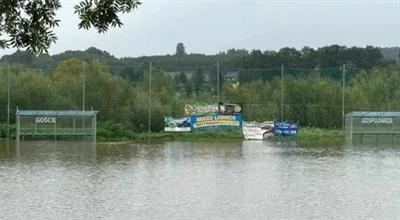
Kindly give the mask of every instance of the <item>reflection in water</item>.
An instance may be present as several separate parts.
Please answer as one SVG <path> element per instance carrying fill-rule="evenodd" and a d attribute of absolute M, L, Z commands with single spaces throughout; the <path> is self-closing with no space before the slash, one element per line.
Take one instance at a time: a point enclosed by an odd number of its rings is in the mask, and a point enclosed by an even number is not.
<path fill-rule="evenodd" d="M 327 219 L 399 219 L 400 197 L 400 148 L 379 146 L 298 146 L 296 142 L 274 143 L 259 141 L 216 143 L 171 142 L 167 143 L 100 143 L 60 141 L 38 141 L 34 142 L 21 142 L 18 147 L 13 143 L 0 142 L 0 212 L 5 219 L 190 219 Z"/>
<path fill-rule="evenodd" d="M 61 161 L 72 161 L 80 163 L 82 162 L 86 163 L 88 162 L 92 162 L 96 160 L 96 142 L 86 141 L 75 142 L 71 141 L 37 141 L 22 141 L 20 142 L 12 142 L 10 146 L 8 151 L 10 156 L 19 162 L 24 163 L 28 163 L 32 162 L 34 163 L 42 161 L 50 161 L 54 160 Z"/>

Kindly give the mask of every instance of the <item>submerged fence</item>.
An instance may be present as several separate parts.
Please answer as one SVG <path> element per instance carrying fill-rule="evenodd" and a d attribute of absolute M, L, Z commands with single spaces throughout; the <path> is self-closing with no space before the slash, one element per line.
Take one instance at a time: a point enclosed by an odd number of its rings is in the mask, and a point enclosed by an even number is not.
<path fill-rule="evenodd" d="M 243 104 L 243 120 L 250 121 L 283 120 L 300 121 L 301 126 L 312 126 L 330 128 L 343 128 L 344 115 L 349 112 L 357 110 L 369 111 L 400 110 L 400 105 L 391 103 L 394 98 L 389 93 L 382 99 L 378 91 L 373 91 L 369 94 L 362 94 L 369 91 L 364 84 L 367 78 L 364 70 L 359 69 L 344 65 L 328 68 L 301 68 L 286 66 L 281 66 L 269 68 L 242 68 L 224 65 L 220 63 L 178 67 L 151 63 L 134 64 L 122 70 L 112 66 L 110 68 L 114 75 L 119 75 L 118 79 L 108 76 L 96 77 L 102 69 L 96 69 L 91 65 L 84 64 L 73 80 L 68 93 L 52 95 L 57 90 L 56 86 L 48 85 L 44 88 L 31 83 L 29 88 L 25 88 L 25 80 L 30 77 L 21 73 L 21 69 L 10 69 L 6 64 L 0 71 L 0 85 L 2 85 L 0 93 L 0 137 L 9 137 L 10 124 L 15 124 L 16 107 L 43 110 L 79 110 L 92 105 L 99 113 L 99 120 L 119 122 L 139 132 L 161 131 L 163 124 L 163 115 L 169 115 L 178 117 L 183 115 L 183 104 L 212 104 L 220 101 Z M 57 78 L 53 74 L 49 75 L 33 72 L 48 84 L 52 84 Z M 66 101 L 60 104 L 53 99 L 59 96 L 65 97 Z M 374 96 L 380 103 L 372 103 L 369 96 Z M 398 69 L 392 70 L 387 74 L 399 74 Z M 118 97 L 113 92 L 119 90 Z M 382 83 L 381 87 L 387 86 Z M 51 90 L 46 92 L 46 88 Z"/>

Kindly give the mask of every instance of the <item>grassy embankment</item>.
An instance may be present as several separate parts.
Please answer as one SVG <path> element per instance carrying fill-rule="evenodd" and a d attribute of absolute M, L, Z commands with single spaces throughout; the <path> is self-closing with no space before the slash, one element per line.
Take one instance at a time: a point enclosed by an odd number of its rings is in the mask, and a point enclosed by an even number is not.
<path fill-rule="evenodd" d="M 294 141 L 294 140 L 304 144 L 339 144 L 343 143 L 344 139 L 344 134 L 343 136 L 342 130 L 332 129 L 325 129 L 310 127 L 302 127 L 301 129 L 300 127 L 299 135 L 296 137 L 273 137 L 272 139 L 275 141 Z"/>
<path fill-rule="evenodd" d="M 244 140 L 244 138 L 241 130 L 237 129 L 235 130 L 220 130 L 197 132 L 180 133 L 174 132 L 152 132 L 150 138 L 151 140 L 162 141 L 239 141 Z M 338 144 L 343 142 L 344 138 L 341 130 L 324 129 L 304 127 L 305 128 L 300 128 L 299 136 L 295 137 L 275 137 L 271 138 L 271 141 L 299 141 L 300 143 L 311 144 Z M 136 140 L 148 140 L 148 133 L 135 133 L 117 124 L 105 123 L 100 125 L 97 133 L 99 142 L 100 141 Z"/>
<path fill-rule="evenodd" d="M 245 140 L 241 132 L 241 131 L 220 131 L 216 132 L 199 132 L 181 133 L 163 132 L 151 133 L 150 138 L 151 140 L 162 141 L 236 141 Z M 336 143 L 340 143 L 343 141 L 344 137 L 341 130 L 332 130 L 316 128 L 301 128 L 299 136 L 295 137 L 273 137 L 269 139 L 272 141 L 298 141 L 302 143 L 324 144 L 327 143 L 332 144 Z M 109 137 L 98 136 L 98 141 L 107 141 L 130 140 L 148 140 L 148 133 L 134 133 L 128 137 L 121 137 L 117 138 Z"/>
<path fill-rule="evenodd" d="M 163 132 L 152 132 L 150 136 L 150 140 L 161 141 L 239 141 L 244 140 L 241 130 L 237 130 L 223 131 L 219 130 L 220 131 L 187 132 L 189 133 Z M 320 144 L 334 144 L 343 142 L 344 137 L 341 130 L 336 130 L 316 128 L 302 127 L 300 129 L 299 136 L 295 137 L 273 137 L 269 139 L 272 141 L 297 141 L 301 143 Z M 143 133 L 136 133 L 119 124 L 107 123 L 99 124 L 97 131 L 97 137 L 98 141 L 141 141 L 148 140 L 149 137 L 147 132 Z M 0 126 L 0 139 L 6 137 L 6 126 Z M 10 136 L 15 139 L 15 125 L 11 126 Z"/>

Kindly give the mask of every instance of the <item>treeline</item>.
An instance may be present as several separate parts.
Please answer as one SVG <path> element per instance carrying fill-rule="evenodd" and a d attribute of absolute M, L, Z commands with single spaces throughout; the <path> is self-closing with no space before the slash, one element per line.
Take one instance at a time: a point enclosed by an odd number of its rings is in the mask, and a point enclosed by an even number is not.
<path fill-rule="evenodd" d="M 149 90 L 149 71 L 145 68 L 142 76 L 134 82 L 129 81 L 117 75 L 112 74 L 108 67 L 98 61 L 83 61 L 76 59 L 69 59 L 59 63 L 54 72 L 46 73 L 17 65 L 13 65 L 9 68 L 5 65 L 0 65 L 0 123 L 6 122 L 7 92 L 7 72 L 10 76 L 11 117 L 13 122 L 16 108 L 23 109 L 58 110 L 78 110 L 82 109 L 83 78 L 85 78 L 86 109 L 92 109 L 99 110 L 99 121 L 103 123 L 117 123 L 134 132 L 145 132 L 148 128 Z M 270 79 L 255 79 L 240 83 L 220 79 L 220 101 L 239 103 L 243 104 L 244 119 L 248 121 L 255 120 L 259 121 L 281 119 L 281 108 L 283 103 L 283 120 L 300 120 L 301 126 L 312 126 L 328 128 L 340 128 L 342 113 L 342 83 L 328 75 L 332 68 L 313 68 L 306 71 L 302 68 L 290 68 L 291 74 L 285 75 L 282 83 L 280 76 L 275 76 Z M 196 68 L 189 77 L 184 73 L 171 74 L 161 68 L 153 68 L 152 73 L 152 87 L 151 94 L 152 116 L 152 131 L 159 131 L 163 129 L 163 115 L 183 116 L 183 107 L 185 103 L 214 103 L 218 102 L 216 79 L 207 79 L 204 68 Z M 362 70 L 346 82 L 345 95 L 346 112 L 357 110 L 400 110 L 400 72 L 399 66 L 393 65 L 389 67 L 376 67 L 369 70 Z M 334 67 L 340 72 L 342 67 Z M 281 104 L 281 91 L 283 95 Z"/>
<path fill-rule="evenodd" d="M 120 76 L 129 81 L 139 81 L 146 64 L 151 62 L 156 66 L 170 72 L 185 70 L 198 66 L 202 66 L 219 63 L 222 65 L 221 71 L 229 72 L 238 69 L 273 68 L 283 65 L 287 67 L 298 68 L 310 68 L 308 69 L 335 67 L 345 64 L 350 67 L 362 69 L 370 69 L 375 66 L 383 66 L 394 62 L 384 58 L 380 48 L 371 46 L 363 47 L 349 47 L 337 45 L 332 45 L 314 49 L 309 47 L 305 47 L 299 50 L 295 48 L 283 48 L 277 51 L 267 50 L 268 51 L 255 50 L 249 51 L 245 49 L 232 49 L 214 55 L 192 54 L 186 54 L 184 51 L 173 55 L 155 56 L 148 56 L 133 58 L 126 57 L 122 58 L 117 58 L 107 52 L 92 47 L 84 51 L 67 51 L 63 53 L 51 56 L 47 54 L 35 56 L 23 51 L 18 51 L 13 54 L 3 56 L 0 61 L 15 64 L 21 64 L 29 68 L 39 70 L 45 73 L 49 74 L 53 73 L 61 62 L 73 58 L 87 61 L 92 60 L 96 60 L 106 65 L 113 74 Z"/>
<path fill-rule="evenodd" d="M 381 52 L 385 59 L 390 60 L 398 60 L 400 57 L 400 48 L 398 47 L 382 47 L 384 48 L 380 48 Z"/>

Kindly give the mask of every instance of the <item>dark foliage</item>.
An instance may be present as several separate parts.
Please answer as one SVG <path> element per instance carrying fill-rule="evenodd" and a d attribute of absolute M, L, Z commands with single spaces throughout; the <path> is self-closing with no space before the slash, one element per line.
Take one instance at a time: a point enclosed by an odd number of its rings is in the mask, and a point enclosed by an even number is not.
<path fill-rule="evenodd" d="M 39 54 L 47 51 L 51 44 L 56 42 L 57 38 L 54 32 L 54 28 L 59 25 L 60 21 L 56 18 L 56 11 L 61 7 L 60 0 L 0 0 L 0 48 L 26 48 L 27 51 L 35 54 Z M 79 28 L 88 29 L 92 27 L 96 28 L 100 33 L 105 32 L 111 27 L 119 27 L 123 24 L 117 14 L 124 13 L 129 13 L 142 3 L 137 0 L 85 0 L 75 6 L 75 11 L 79 16 L 80 19 Z"/>
<path fill-rule="evenodd" d="M 135 58 L 123 57 L 125 58 L 117 58 L 105 51 L 92 47 L 84 51 L 67 51 L 63 53 L 51 56 L 47 55 L 42 55 L 35 57 L 25 52 L 19 51 L 10 55 L 3 56 L 1 61 L 6 61 L 10 63 L 19 63 L 31 68 L 39 69 L 47 73 L 54 71 L 58 64 L 63 61 L 72 58 L 76 58 L 82 60 L 97 60 L 107 65 L 112 73 L 121 76 L 129 81 L 135 81 L 140 79 L 150 60 L 153 65 L 168 72 L 184 72 L 188 70 L 193 71 L 194 68 L 200 66 L 209 66 L 209 68 L 204 70 L 204 74 L 215 74 L 217 61 L 221 63 L 221 78 L 224 73 L 240 70 L 240 74 L 241 81 L 246 81 L 260 79 L 266 80 L 278 76 L 280 72 L 280 67 L 284 65 L 285 69 L 294 68 L 302 68 L 313 69 L 335 67 L 345 64 L 349 67 L 369 70 L 374 66 L 380 66 L 390 63 L 383 58 L 380 48 L 369 46 L 364 48 L 358 47 L 353 47 L 349 48 L 344 46 L 332 45 L 316 49 L 305 47 L 301 50 L 297 50 L 293 48 L 283 48 L 278 51 L 268 51 L 254 50 L 249 53 L 246 49 L 233 49 L 214 55 L 190 54 L 183 56 L 146 56 Z M 253 72 L 256 69 L 268 69 L 270 68 L 275 69 L 267 74 L 262 71 Z"/>

